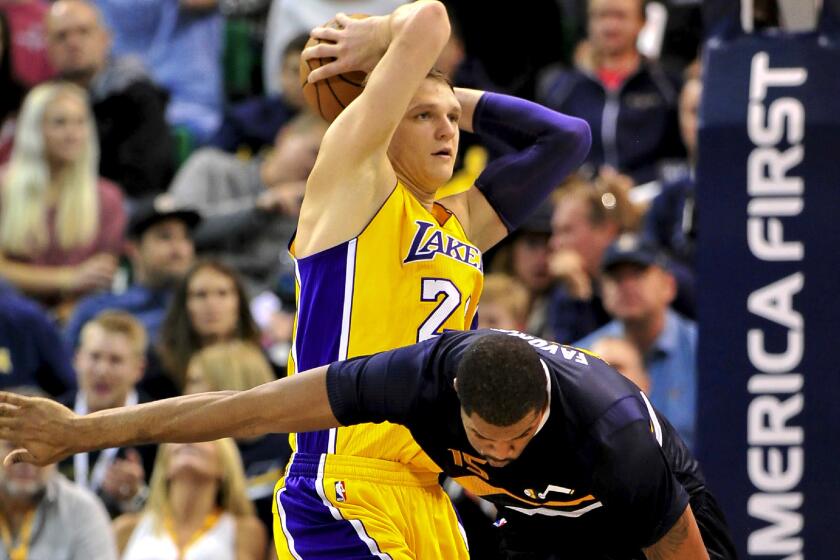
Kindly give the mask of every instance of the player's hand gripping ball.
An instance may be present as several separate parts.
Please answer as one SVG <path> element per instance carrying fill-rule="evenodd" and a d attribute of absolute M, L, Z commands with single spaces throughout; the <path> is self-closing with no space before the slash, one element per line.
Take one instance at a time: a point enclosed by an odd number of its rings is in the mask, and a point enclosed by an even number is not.
<path fill-rule="evenodd" d="M 305 60 L 301 57 L 300 70 L 300 76 L 304 97 L 310 108 L 322 116 L 326 121 L 331 122 L 363 91 L 366 72 L 358 71 L 344 73 L 311 83 L 307 81 L 310 72 L 336 59 L 333 58 L 317 58 Z M 319 44 L 322 40 L 310 37 L 304 48 L 306 48 Z M 326 27 L 342 28 L 337 22 L 334 20 L 324 25 Z M 367 15 L 352 15 L 353 18 L 360 19 L 367 17 Z"/>

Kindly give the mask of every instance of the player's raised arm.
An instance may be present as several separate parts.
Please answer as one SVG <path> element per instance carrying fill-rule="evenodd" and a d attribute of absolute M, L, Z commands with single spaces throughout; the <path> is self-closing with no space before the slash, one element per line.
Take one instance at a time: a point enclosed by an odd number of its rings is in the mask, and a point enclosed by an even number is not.
<path fill-rule="evenodd" d="M 343 28 L 320 27 L 312 30 L 312 37 L 334 42 L 309 47 L 302 54 L 303 59 L 333 57 L 337 59 L 312 71 L 308 80 L 315 81 L 350 71 L 361 70 L 368 73 L 364 90 L 333 122 L 323 140 L 315 167 L 310 175 L 300 215 L 296 248 L 297 256 L 305 256 L 347 240 L 360 232 L 379 208 L 396 184 L 397 177 L 387 153 L 390 142 L 412 99 L 448 40 L 450 29 L 445 7 L 435 0 L 421 0 L 400 7 L 390 15 L 353 19 L 339 14 L 337 21 Z"/>
<path fill-rule="evenodd" d="M 462 108 L 460 127 L 464 130 L 477 133 L 482 137 L 491 137 L 508 148 L 509 152 L 491 162 L 468 191 L 443 199 L 442 203 L 455 212 L 466 226 L 469 238 L 483 251 L 493 246 L 524 222 L 570 172 L 574 171 L 585 159 L 591 144 L 591 133 L 588 124 L 581 119 L 562 114 L 535 103 L 511 96 L 456 87 L 455 91 Z"/>
<path fill-rule="evenodd" d="M 704 544 L 696 521 L 689 504 L 682 515 L 667 533 L 654 544 L 643 551 L 649 560 L 708 560 L 709 556 Z"/>
<path fill-rule="evenodd" d="M 50 464 L 72 454 L 95 449 L 131 446 L 144 443 L 209 441 L 225 437 L 244 438 L 271 432 L 299 432 L 331 428 L 339 425 L 333 414 L 327 397 L 326 382 L 326 366 L 240 392 L 232 391 L 189 395 L 128 407 L 121 407 L 81 416 L 51 400 L 0 392 L 0 439 L 11 441 L 17 449 L 7 457 L 6 462 L 28 462 L 40 465 Z"/>

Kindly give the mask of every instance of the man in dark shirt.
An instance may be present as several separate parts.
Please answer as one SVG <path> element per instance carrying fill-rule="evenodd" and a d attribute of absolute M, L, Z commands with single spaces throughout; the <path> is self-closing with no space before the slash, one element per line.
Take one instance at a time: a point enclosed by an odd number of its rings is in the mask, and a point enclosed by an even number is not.
<path fill-rule="evenodd" d="M 0 393 L 0 434 L 19 445 L 6 461 L 47 462 L 72 451 L 150 441 L 189 441 L 227 436 L 244 437 L 269 431 L 304 431 L 357 423 L 389 421 L 404 424 L 425 451 L 446 474 L 499 507 L 504 549 L 509 558 L 669 559 L 734 558 L 733 547 L 720 511 L 706 488 L 696 461 L 665 419 L 657 415 L 639 389 L 594 355 L 513 331 L 451 332 L 415 345 L 317 368 L 243 393 L 207 393 L 80 417 L 50 402 Z M 320 456 L 304 457 L 297 455 L 287 477 L 307 476 L 307 468 L 318 468 Z M 354 500 L 354 489 L 342 487 L 341 499 Z"/>

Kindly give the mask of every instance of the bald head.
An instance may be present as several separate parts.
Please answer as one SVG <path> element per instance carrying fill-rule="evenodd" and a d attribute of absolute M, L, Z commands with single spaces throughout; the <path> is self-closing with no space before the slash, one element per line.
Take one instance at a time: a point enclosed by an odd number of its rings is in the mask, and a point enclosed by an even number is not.
<path fill-rule="evenodd" d="M 46 20 L 46 36 L 50 61 L 61 77 L 75 82 L 86 88 L 94 76 L 105 67 L 111 46 L 110 35 L 104 26 L 98 8 L 85 0 L 58 0 L 51 5 Z"/>

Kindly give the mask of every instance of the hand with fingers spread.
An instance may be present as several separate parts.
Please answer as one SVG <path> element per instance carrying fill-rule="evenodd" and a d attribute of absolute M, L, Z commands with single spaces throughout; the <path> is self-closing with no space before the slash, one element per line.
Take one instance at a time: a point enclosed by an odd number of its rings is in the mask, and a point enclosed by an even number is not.
<path fill-rule="evenodd" d="M 30 463 L 41 466 L 52 464 L 75 452 L 70 443 L 74 438 L 73 422 L 77 415 L 62 405 L 49 399 L 24 396 L 0 391 L 0 439 L 11 441 L 15 449 L 4 458 L 4 464 L 8 465 L 20 462 Z"/>
<path fill-rule="evenodd" d="M 355 18 L 339 12 L 334 20 L 322 26 L 314 28 L 310 33 L 311 37 L 323 41 L 302 51 L 301 57 L 305 60 L 316 58 L 335 59 L 319 67 L 312 70 L 308 78 L 309 83 L 341 74 L 354 71 L 369 73 L 383 56 L 391 40 L 389 17 L 383 16 Z"/>

